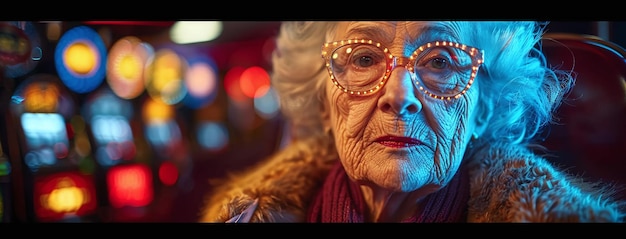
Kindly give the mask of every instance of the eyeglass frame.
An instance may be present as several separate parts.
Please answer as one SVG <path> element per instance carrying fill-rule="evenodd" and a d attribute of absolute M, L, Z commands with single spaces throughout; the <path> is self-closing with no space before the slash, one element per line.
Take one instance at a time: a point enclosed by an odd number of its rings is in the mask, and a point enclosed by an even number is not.
<path fill-rule="evenodd" d="M 326 61 L 325 65 L 332 81 L 336 87 L 342 91 L 351 95 L 364 96 L 372 94 L 384 87 L 393 70 L 398 66 L 404 66 L 411 74 L 412 81 L 416 84 L 415 87 L 425 94 L 436 99 L 449 100 L 456 99 L 467 92 L 471 86 L 480 67 L 484 62 L 484 51 L 474 47 L 450 41 L 434 41 L 426 43 L 417 48 L 409 57 L 399 56 L 395 56 L 385 47 L 383 47 L 381 43 L 366 39 L 349 39 L 324 43 L 322 47 L 322 58 Z M 472 61 L 472 69 L 469 81 L 465 87 L 460 92 L 450 96 L 442 96 L 431 93 L 421 85 L 417 79 L 417 74 L 414 68 L 414 62 L 419 54 L 428 48 L 438 46 L 448 46 L 457 48 L 469 54 Z M 369 44 L 382 49 L 383 53 L 387 54 L 387 66 L 382 78 L 379 83 L 369 90 L 359 91 L 349 90 L 338 82 L 334 75 L 331 65 L 331 53 L 335 52 L 338 48 L 354 43 Z"/>

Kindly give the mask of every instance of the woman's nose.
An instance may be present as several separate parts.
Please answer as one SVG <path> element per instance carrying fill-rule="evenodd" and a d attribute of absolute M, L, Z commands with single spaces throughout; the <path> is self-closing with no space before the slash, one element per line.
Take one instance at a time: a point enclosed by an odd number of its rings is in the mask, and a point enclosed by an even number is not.
<path fill-rule="evenodd" d="M 412 114 L 419 112 L 423 107 L 416 94 L 417 90 L 412 81 L 409 71 L 404 67 L 398 66 L 393 69 L 389 78 L 386 84 L 382 89 L 382 94 L 379 99 L 378 106 L 381 109 L 386 112 L 390 111 L 399 115 Z"/>

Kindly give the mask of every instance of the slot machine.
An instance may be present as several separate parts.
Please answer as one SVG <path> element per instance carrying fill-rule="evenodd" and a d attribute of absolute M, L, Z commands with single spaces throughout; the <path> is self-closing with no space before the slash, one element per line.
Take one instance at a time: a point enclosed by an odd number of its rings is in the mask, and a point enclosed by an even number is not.
<path fill-rule="evenodd" d="M 10 79 L 5 79 L 5 68 L 18 64 L 26 59 L 26 46 L 29 42 L 28 38 L 24 36 L 23 31 L 9 22 L 0 22 L 0 112 L 7 112 L 10 95 L 12 88 Z M 0 120 L 0 151 L 0 222 L 8 222 L 12 220 L 11 217 L 12 212 L 11 207 L 11 182 L 10 178 L 11 164 L 7 154 L 8 144 L 7 145 L 8 133 L 6 128 L 6 113 Z"/>
<path fill-rule="evenodd" d="M 46 53 L 39 37 L 39 28 L 30 21 L 8 21 L 0 23 L 0 56 L 1 108 L 3 113 L 0 146 L 0 221 L 88 221 L 96 215 L 95 191 L 87 157 L 81 157 L 76 150 L 72 123 L 74 106 L 73 97 L 55 75 L 32 73 Z"/>
<path fill-rule="evenodd" d="M 71 222 L 98 221 L 96 189 L 94 181 L 93 159 L 89 153 L 89 143 L 81 142 L 81 135 L 75 133 L 79 119 L 76 115 L 75 99 L 56 76 L 50 74 L 40 73 L 28 77 L 18 85 L 11 98 L 10 114 L 17 130 L 20 155 L 21 178 L 23 189 L 23 195 L 16 195 L 24 202 L 26 220 L 37 222 Z"/>
<path fill-rule="evenodd" d="M 189 144 L 184 125 L 178 110 L 183 107 L 183 101 L 188 93 L 188 88 L 184 83 L 184 76 L 188 68 L 187 60 L 174 50 L 167 48 L 160 48 L 155 51 L 152 60 L 146 67 L 145 74 L 146 94 L 141 98 L 140 107 L 143 137 L 147 143 L 153 156 L 153 164 L 155 172 L 155 187 L 158 191 L 158 199 L 154 201 L 155 215 L 162 217 L 169 215 L 173 209 L 175 198 L 180 191 L 188 191 L 193 185 L 190 175 L 193 164 L 188 146 Z"/>
<path fill-rule="evenodd" d="M 82 114 L 85 119 L 93 144 L 92 148 L 96 163 L 96 179 L 100 193 L 99 197 L 103 211 L 102 221 L 145 221 L 148 216 L 147 210 L 154 199 L 154 176 L 150 158 L 145 155 L 140 155 L 147 150 L 141 147 L 140 138 L 135 136 L 138 132 L 134 106 L 132 102 L 116 95 L 106 84 L 94 93 L 90 94 L 82 108 Z"/>
<path fill-rule="evenodd" d="M 106 222 L 150 221 L 150 208 L 154 200 L 155 188 L 153 166 L 149 155 L 145 155 L 146 149 L 139 134 L 142 123 L 137 120 L 134 103 L 134 98 L 139 96 L 143 90 L 142 72 L 143 68 L 150 56 L 150 49 L 135 37 L 125 37 L 117 41 L 108 51 L 103 40 L 95 30 L 87 26 L 76 26 L 63 34 L 56 49 L 56 65 L 59 76 L 72 91 L 83 96 L 84 101 L 80 107 L 80 115 L 84 120 L 85 130 L 92 145 L 91 150 L 94 160 L 94 179 L 96 183 L 100 220 Z M 75 59 L 69 53 L 75 53 Z"/>

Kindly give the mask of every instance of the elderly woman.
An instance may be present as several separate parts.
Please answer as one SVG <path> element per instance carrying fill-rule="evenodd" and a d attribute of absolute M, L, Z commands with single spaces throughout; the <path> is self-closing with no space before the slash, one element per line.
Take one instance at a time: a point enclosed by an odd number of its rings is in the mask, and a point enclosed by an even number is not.
<path fill-rule="evenodd" d="M 291 120 L 293 140 L 273 156 L 216 184 L 217 188 L 208 197 L 200 221 L 205 222 L 553 222 L 622 222 L 621 203 L 611 199 L 613 191 L 605 185 L 584 181 L 553 166 L 533 150 L 533 138 L 547 123 L 574 81 L 571 74 L 549 68 L 539 48 L 545 25 L 535 22 L 283 22 L 273 57 L 273 85 L 279 94 L 284 115 Z"/>

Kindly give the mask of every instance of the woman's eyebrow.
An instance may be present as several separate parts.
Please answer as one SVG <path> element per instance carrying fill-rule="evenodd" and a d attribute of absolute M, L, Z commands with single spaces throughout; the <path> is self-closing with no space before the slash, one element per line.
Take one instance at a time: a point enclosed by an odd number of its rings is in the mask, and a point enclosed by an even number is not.
<path fill-rule="evenodd" d="M 352 28 L 348 30 L 346 35 L 349 36 L 356 36 L 359 38 L 366 38 L 374 40 L 374 39 L 379 40 L 381 40 L 385 42 L 389 42 L 393 40 L 394 35 L 387 32 L 383 30 L 379 27 L 367 25 L 368 26 L 359 26 Z M 355 37 L 350 37 L 350 39 L 351 39 Z"/>
<path fill-rule="evenodd" d="M 406 40 L 413 44 L 421 44 L 425 43 L 429 41 L 438 40 L 448 39 L 452 37 L 452 33 L 449 28 L 441 25 L 424 25 L 419 32 L 417 36 L 411 36 L 415 40 L 408 39 Z"/>

